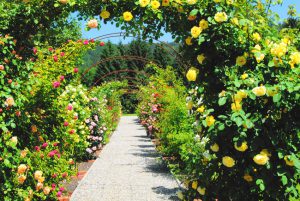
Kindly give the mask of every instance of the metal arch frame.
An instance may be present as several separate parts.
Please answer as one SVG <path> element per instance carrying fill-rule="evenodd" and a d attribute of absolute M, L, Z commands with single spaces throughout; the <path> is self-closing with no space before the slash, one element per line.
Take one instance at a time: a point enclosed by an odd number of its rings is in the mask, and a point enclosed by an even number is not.
<path fill-rule="evenodd" d="M 107 77 L 108 76 L 116 74 L 123 72 L 132 72 L 137 74 L 138 73 L 145 74 L 143 75 L 149 76 L 146 72 L 142 71 L 135 70 L 131 69 L 120 69 L 122 70 L 118 70 L 112 71 L 104 75 L 98 79 L 97 78 L 96 82 L 92 83 L 94 84 L 90 86 L 90 88 L 94 87 L 98 82 L 99 84 L 99 81 Z"/>
<path fill-rule="evenodd" d="M 147 37 L 150 38 L 150 39 L 163 44 L 165 45 L 160 45 L 156 43 L 151 43 L 167 51 L 170 55 L 175 57 L 176 58 L 177 58 L 177 56 L 182 59 L 176 59 L 177 63 L 178 61 L 184 68 L 186 71 L 188 68 L 188 64 L 182 61 L 185 61 L 181 54 L 175 50 L 172 46 L 165 42 L 159 40 L 149 36 Z M 94 40 L 99 39 L 101 40 L 111 38 L 122 37 L 133 38 L 138 39 L 139 37 L 140 36 L 128 35 L 125 33 L 127 32 L 114 32 L 116 33 L 112 33 L 106 34 L 93 38 Z M 173 54 L 169 51 L 171 49 L 175 54 L 175 55 Z M 143 40 L 149 42 L 149 39 L 148 39 Z M 166 48 L 167 47 L 169 48 Z"/>
<path fill-rule="evenodd" d="M 152 63 L 158 66 L 159 66 L 159 65 L 151 60 L 147 59 L 143 57 L 127 55 L 123 55 L 125 56 L 115 56 L 106 58 L 89 67 L 88 69 L 84 71 L 80 78 L 83 79 L 88 72 L 93 68 L 100 65 L 100 64 L 111 61 L 116 60 L 135 60 L 142 61 L 146 63 L 149 62 L 147 63 Z"/>

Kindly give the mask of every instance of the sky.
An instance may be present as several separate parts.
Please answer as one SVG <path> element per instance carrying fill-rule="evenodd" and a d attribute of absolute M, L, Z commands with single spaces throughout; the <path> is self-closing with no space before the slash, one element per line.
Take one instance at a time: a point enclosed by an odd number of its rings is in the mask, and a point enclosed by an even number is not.
<path fill-rule="evenodd" d="M 115 26 L 110 24 L 110 22 L 106 24 L 101 23 L 102 28 L 101 26 L 100 30 L 96 29 L 91 29 L 93 30 L 87 31 L 85 30 L 86 24 L 85 20 L 81 22 L 82 33 L 82 37 L 85 38 L 89 39 L 93 38 L 107 34 L 113 33 L 122 32 L 121 29 L 120 29 Z M 271 9 L 275 12 L 277 12 L 282 19 L 288 18 L 287 17 L 288 6 L 292 4 L 296 5 L 297 14 L 298 13 L 300 13 L 300 0 L 283 0 L 283 4 L 281 5 L 272 6 Z M 119 37 L 115 38 L 112 38 L 104 40 L 105 41 L 109 40 L 115 43 L 121 42 L 126 44 L 127 43 L 131 41 L 131 39 L 129 38 L 125 39 L 125 41 L 123 37 Z M 164 36 L 159 39 L 160 41 L 167 42 L 172 42 L 172 39 L 170 34 L 165 32 Z"/>

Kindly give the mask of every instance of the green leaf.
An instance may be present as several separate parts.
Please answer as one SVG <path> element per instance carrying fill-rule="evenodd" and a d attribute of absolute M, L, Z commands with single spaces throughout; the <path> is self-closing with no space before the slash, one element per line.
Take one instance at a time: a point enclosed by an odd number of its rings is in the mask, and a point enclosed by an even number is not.
<path fill-rule="evenodd" d="M 281 178 L 282 184 L 285 185 L 286 185 L 288 181 L 286 176 L 284 174 Z"/>
<path fill-rule="evenodd" d="M 10 161 L 7 159 L 4 160 L 4 164 L 6 167 L 10 167 L 11 165 Z"/>
<path fill-rule="evenodd" d="M 274 61 L 272 60 L 270 61 L 269 61 L 268 65 L 269 67 L 273 67 L 274 65 Z"/>
<path fill-rule="evenodd" d="M 191 17 L 192 16 L 198 15 L 196 14 L 200 11 L 197 9 L 193 9 L 190 13 Z"/>
<path fill-rule="evenodd" d="M 225 104 L 227 100 L 227 97 L 223 97 L 218 100 L 218 104 L 221 106 Z"/>
<path fill-rule="evenodd" d="M 277 94 L 273 96 L 273 102 L 275 102 L 275 103 L 280 101 L 281 97 L 281 94 Z"/>

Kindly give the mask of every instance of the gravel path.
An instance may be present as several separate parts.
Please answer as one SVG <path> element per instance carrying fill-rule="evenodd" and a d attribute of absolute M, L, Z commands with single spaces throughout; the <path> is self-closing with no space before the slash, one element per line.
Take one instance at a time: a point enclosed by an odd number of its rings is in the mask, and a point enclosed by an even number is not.
<path fill-rule="evenodd" d="M 72 195 L 71 201 L 149 201 L 172 200 L 177 200 L 176 193 L 178 186 L 175 180 L 171 175 L 166 167 L 159 161 L 159 157 L 151 141 L 146 135 L 144 128 L 137 123 L 137 117 L 122 117 L 118 127 L 112 136 L 110 141 L 88 172 Z"/>

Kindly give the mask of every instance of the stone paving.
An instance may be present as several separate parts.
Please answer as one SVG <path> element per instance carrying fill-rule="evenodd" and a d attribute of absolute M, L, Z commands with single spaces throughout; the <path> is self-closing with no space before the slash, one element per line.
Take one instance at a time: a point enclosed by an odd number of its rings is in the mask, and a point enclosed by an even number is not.
<path fill-rule="evenodd" d="M 112 136 L 110 141 L 104 149 L 97 160 L 96 160 L 72 195 L 71 201 L 150 201 L 173 200 L 177 200 L 176 192 L 178 189 L 178 185 L 176 181 L 159 159 L 159 157 L 150 139 L 146 136 L 146 132 L 143 127 L 139 125 L 137 117 L 122 117 L 118 127 Z"/>

